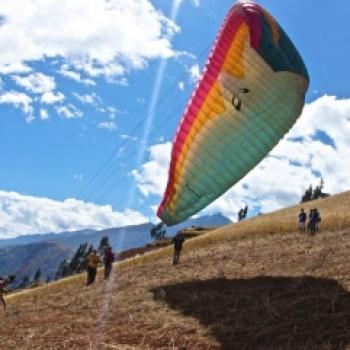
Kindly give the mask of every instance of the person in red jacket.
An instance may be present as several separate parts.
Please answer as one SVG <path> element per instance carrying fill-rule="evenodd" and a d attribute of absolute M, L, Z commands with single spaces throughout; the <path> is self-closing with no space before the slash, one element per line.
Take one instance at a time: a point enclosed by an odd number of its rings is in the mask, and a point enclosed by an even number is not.
<path fill-rule="evenodd" d="M 109 279 L 110 274 L 112 269 L 112 265 L 115 260 L 115 257 L 111 247 L 108 244 L 105 248 L 104 253 L 104 275 L 105 279 Z"/>

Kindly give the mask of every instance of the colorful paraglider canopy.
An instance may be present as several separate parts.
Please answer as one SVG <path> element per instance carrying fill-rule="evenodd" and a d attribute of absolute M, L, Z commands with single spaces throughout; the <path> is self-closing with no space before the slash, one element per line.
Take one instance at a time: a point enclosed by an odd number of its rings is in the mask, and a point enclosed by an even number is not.
<path fill-rule="evenodd" d="M 187 106 L 173 142 L 167 187 L 157 214 L 168 225 L 179 223 L 199 211 L 220 196 L 238 181 L 261 161 L 288 131 L 301 113 L 309 81 L 307 70 L 300 55 L 287 35 L 273 17 L 259 5 L 245 1 L 239 2 L 231 8 L 221 28 L 200 80 Z"/>

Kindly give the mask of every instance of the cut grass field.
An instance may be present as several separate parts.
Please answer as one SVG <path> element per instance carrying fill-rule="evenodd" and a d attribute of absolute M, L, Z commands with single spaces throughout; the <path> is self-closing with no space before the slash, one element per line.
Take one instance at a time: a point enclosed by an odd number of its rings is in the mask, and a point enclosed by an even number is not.
<path fill-rule="evenodd" d="M 303 205 L 305 209 L 317 207 L 322 215 L 321 232 L 315 237 L 296 233 L 296 219 L 300 206 L 285 209 L 236 224 L 226 226 L 185 242 L 181 264 L 175 267 L 171 265 L 171 246 L 121 262 L 114 266 L 112 279 L 109 283 L 104 281 L 100 272 L 94 286 L 85 287 L 85 274 L 56 282 L 40 288 L 7 296 L 8 309 L 6 313 L 0 311 L 0 349 L 210 349 L 319 350 L 350 349 L 350 267 L 349 260 L 350 238 L 350 192 Z"/>

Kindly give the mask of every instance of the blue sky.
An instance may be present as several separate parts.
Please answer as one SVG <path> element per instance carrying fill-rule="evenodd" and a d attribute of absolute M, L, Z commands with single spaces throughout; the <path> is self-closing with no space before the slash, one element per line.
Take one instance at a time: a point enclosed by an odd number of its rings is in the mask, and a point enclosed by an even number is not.
<path fill-rule="evenodd" d="M 100 228 L 155 220 L 154 212 L 165 186 L 170 149 L 170 142 L 224 17 L 234 1 L 220 0 L 120 0 L 116 1 L 94 0 L 34 0 L 20 0 L 16 2 L 5 0 L 0 3 L 0 43 L 2 54 L 0 61 L 0 238 L 32 233 L 56 232 L 87 227 Z M 221 212 L 234 220 L 238 207 L 248 204 L 254 212 L 271 210 L 298 202 L 301 194 L 310 183 L 317 184 L 321 174 L 325 179 L 327 191 L 334 193 L 349 189 L 349 167 L 345 160 L 350 153 L 350 143 L 347 139 L 350 129 L 350 94 L 348 86 L 348 71 L 350 31 L 347 26 L 350 4 L 347 0 L 334 2 L 303 0 L 260 0 L 260 4 L 276 18 L 294 42 L 304 59 L 311 79 L 304 112 L 295 127 L 261 164 L 236 186 L 202 213 Z"/>

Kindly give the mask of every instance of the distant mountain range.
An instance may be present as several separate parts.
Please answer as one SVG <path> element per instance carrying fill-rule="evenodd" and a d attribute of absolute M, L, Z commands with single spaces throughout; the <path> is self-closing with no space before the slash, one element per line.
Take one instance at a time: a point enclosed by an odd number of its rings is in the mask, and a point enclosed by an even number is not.
<path fill-rule="evenodd" d="M 153 225 L 152 223 L 144 223 L 144 224 L 114 228 L 106 229 L 98 231 L 89 229 L 70 232 L 54 233 L 27 235 L 16 238 L 0 240 L 0 276 L 12 273 L 16 274 L 18 284 L 25 275 L 32 277 L 37 269 L 41 268 L 43 279 L 50 278 L 54 278 L 55 273 L 59 264 L 62 260 L 71 258 L 78 246 L 83 243 L 87 242 L 97 248 L 100 241 L 103 236 L 108 236 L 111 245 L 115 251 L 120 251 L 143 246 L 151 242 L 150 231 Z M 178 225 L 167 228 L 167 235 L 172 236 L 178 231 L 184 228 L 193 226 L 200 227 L 213 227 L 225 225 L 231 223 L 229 219 L 220 214 L 199 217 L 195 219 L 190 219 Z"/>
<path fill-rule="evenodd" d="M 58 266 L 61 261 L 65 259 L 69 259 L 72 256 L 73 250 L 69 247 L 63 244 L 56 242 L 42 242 L 38 243 L 34 243 L 23 245 L 6 247 L 0 249 L 0 276 L 11 274 L 16 274 L 16 280 L 14 286 L 19 285 L 26 274 L 31 280 L 39 267 L 42 273 L 42 279 L 45 280 L 48 278 L 54 278 Z"/>

